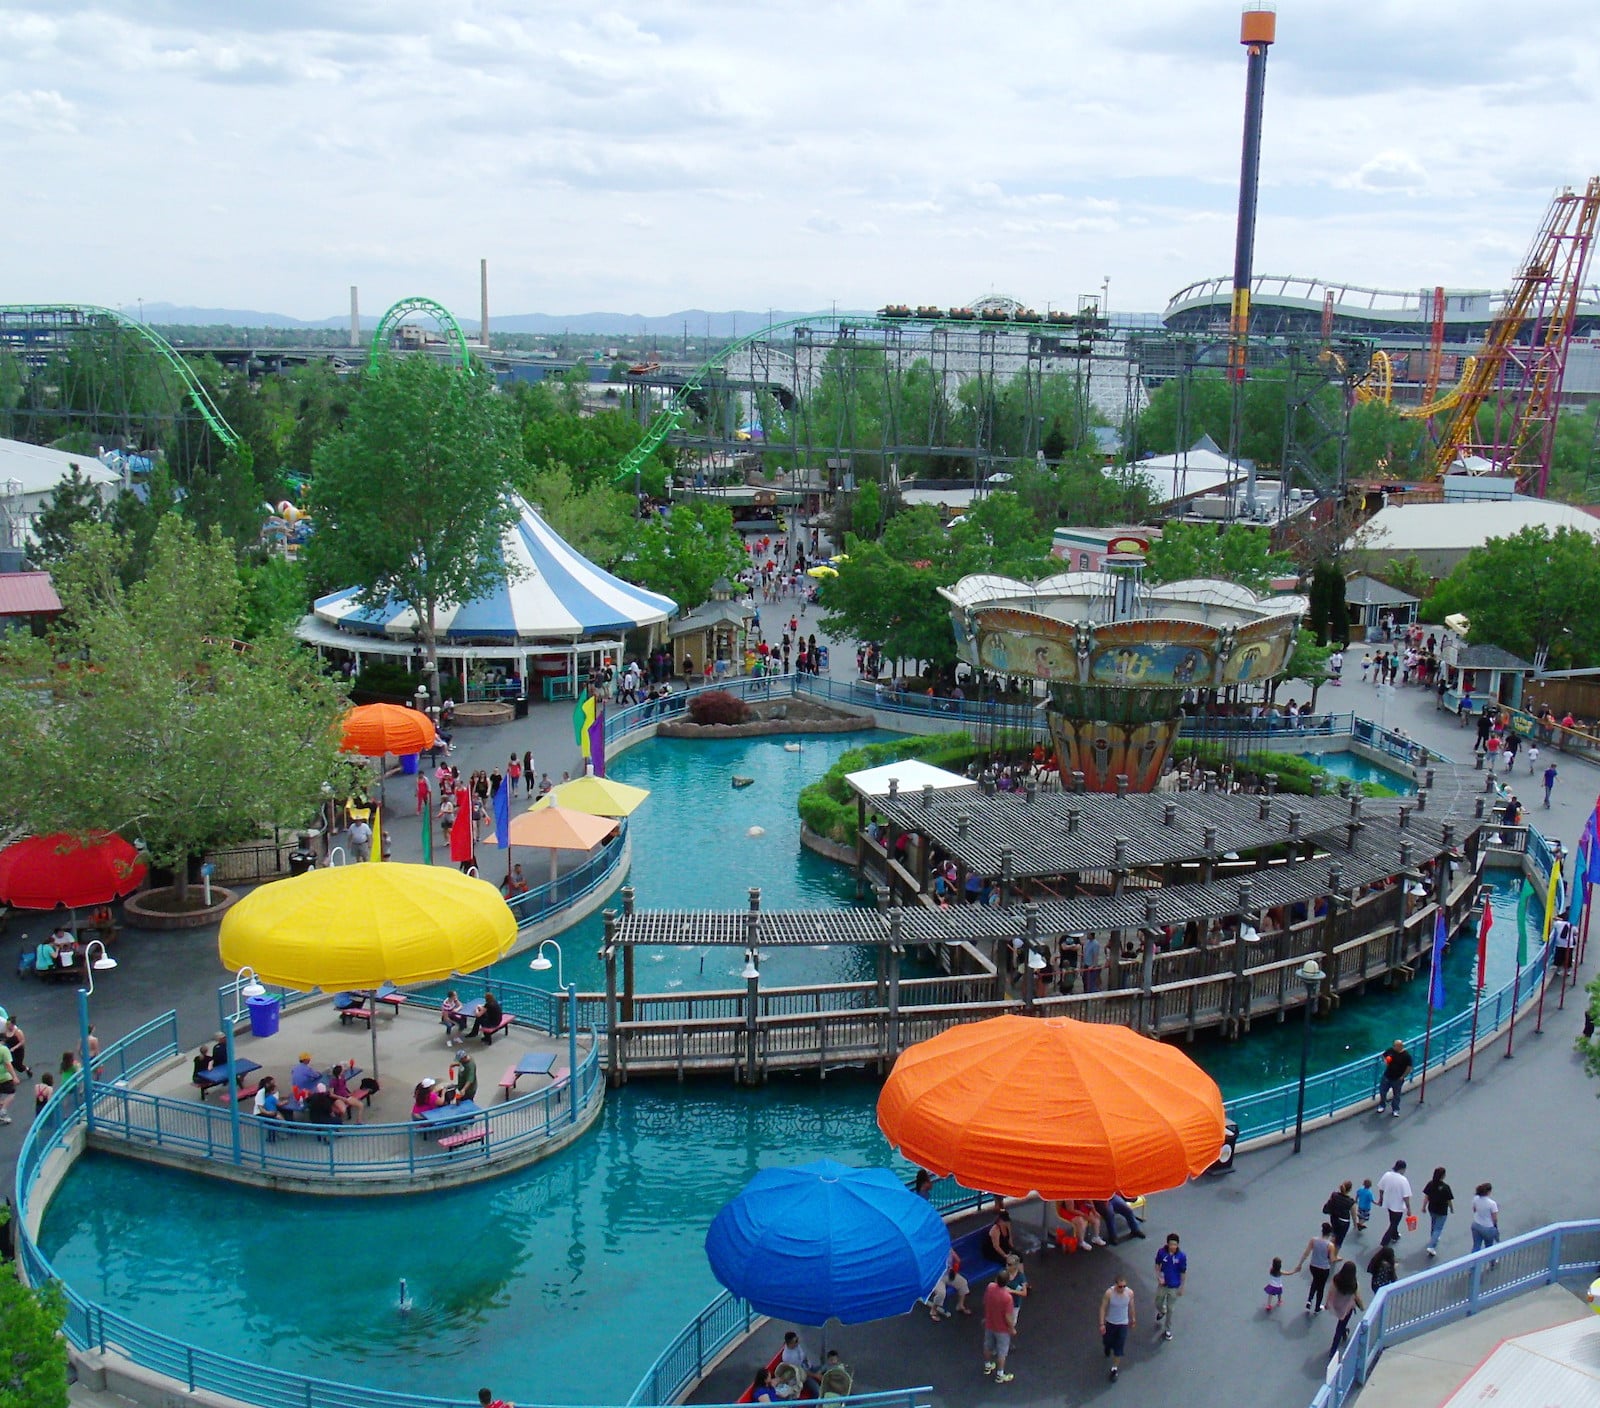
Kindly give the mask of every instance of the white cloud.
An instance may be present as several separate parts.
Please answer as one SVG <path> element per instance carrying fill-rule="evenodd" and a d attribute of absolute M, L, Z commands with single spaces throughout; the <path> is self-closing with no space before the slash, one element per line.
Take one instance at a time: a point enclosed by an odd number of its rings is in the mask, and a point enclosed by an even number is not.
<path fill-rule="evenodd" d="M 275 0 L 271 5 L 219 6 L 212 0 L 3 0 L 0 9 L 0 129 L 8 133 L 7 178 L 59 216 L 49 243 L 0 227 L 7 296 L 119 303 L 136 296 L 323 316 L 339 311 L 353 281 L 368 308 L 417 292 L 475 312 L 477 257 L 488 256 L 499 312 L 951 303 L 992 287 L 1039 307 L 1068 305 L 1111 273 L 1114 307 L 1159 310 L 1179 285 L 1230 269 L 1244 79 L 1236 9 L 1208 0 L 1129 0 L 1115 7 L 1004 0 L 978 6 L 893 0 L 825 0 L 806 8 L 663 0 L 633 12 L 608 1 Z M 1506 284 L 1556 185 L 1581 183 L 1599 159 L 1589 96 L 1600 86 L 1600 43 L 1588 2 L 1547 0 L 1534 27 L 1502 0 L 1455 0 L 1446 27 L 1431 0 L 1395 0 L 1357 12 L 1343 0 L 1299 0 L 1282 10 L 1268 72 L 1256 268 L 1385 286 Z M 106 241 L 94 216 L 108 192 L 133 190 L 147 213 Z"/>

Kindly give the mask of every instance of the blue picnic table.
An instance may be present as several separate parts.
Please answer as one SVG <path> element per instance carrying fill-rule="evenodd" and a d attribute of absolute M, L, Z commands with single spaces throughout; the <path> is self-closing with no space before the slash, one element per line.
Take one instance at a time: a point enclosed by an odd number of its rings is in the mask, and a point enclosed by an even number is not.
<path fill-rule="evenodd" d="M 203 1100 L 210 1089 L 230 1083 L 260 1069 L 260 1064 L 243 1058 L 237 1058 L 231 1066 L 214 1067 L 198 1074 L 194 1079 L 199 1088 Z"/>

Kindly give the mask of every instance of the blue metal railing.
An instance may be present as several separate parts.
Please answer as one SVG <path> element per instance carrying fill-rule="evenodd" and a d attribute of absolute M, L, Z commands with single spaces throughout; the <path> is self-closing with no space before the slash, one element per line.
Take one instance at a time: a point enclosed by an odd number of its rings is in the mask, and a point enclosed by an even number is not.
<path fill-rule="evenodd" d="M 1411 1275 L 1380 1289 L 1362 1319 L 1357 1323 L 1331 1380 L 1316 1393 L 1310 1408 L 1342 1408 L 1366 1381 L 1385 1349 L 1566 1276 L 1589 1276 L 1600 1257 L 1600 1219 L 1556 1224 Z"/>
<path fill-rule="evenodd" d="M 605 842 L 596 854 L 573 870 L 510 899 L 509 904 L 520 928 L 527 928 L 572 905 L 597 889 L 615 872 L 626 851 L 628 822 L 623 820 L 617 833 Z"/>
<path fill-rule="evenodd" d="M 237 1154 L 234 1141 L 234 1118 L 230 1108 L 133 1089 L 122 1076 L 112 1082 L 104 1077 L 125 1067 L 129 1075 L 177 1055 L 175 1013 L 168 1013 L 121 1041 L 97 1061 L 94 1100 L 96 1134 L 134 1146 L 194 1156 L 261 1173 L 325 1178 L 404 1179 L 444 1169 L 459 1169 L 470 1163 L 488 1166 L 512 1153 L 523 1153 L 560 1138 L 604 1098 L 599 1042 L 591 1032 L 589 1049 L 568 1077 L 546 1088 L 486 1107 L 461 1125 L 484 1130 L 484 1138 L 463 1151 L 441 1149 L 431 1136 L 453 1132 L 416 1122 L 329 1125 L 263 1120 L 241 1113 Z"/>

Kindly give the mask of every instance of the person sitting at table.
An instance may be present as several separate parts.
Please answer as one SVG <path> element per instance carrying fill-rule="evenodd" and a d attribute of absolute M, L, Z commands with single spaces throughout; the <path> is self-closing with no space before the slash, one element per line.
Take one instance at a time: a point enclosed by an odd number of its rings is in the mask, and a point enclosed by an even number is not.
<path fill-rule="evenodd" d="M 464 1048 L 453 1067 L 454 1077 L 454 1098 L 457 1102 L 474 1100 L 478 1087 L 478 1075 L 474 1059 Z"/>
<path fill-rule="evenodd" d="M 282 1119 L 283 1115 L 280 1106 L 275 1077 L 265 1076 L 259 1082 L 253 1107 L 253 1114 L 259 1117 L 273 1119 Z"/>
<path fill-rule="evenodd" d="M 1002 1208 L 997 1212 L 995 1220 L 988 1231 L 989 1250 L 994 1259 L 1004 1265 L 1009 1257 L 1015 1254 L 1009 1212 Z"/>
<path fill-rule="evenodd" d="M 209 1070 L 224 1069 L 228 1064 L 226 1037 L 221 1033 L 216 1033 L 213 1038 Z"/>
<path fill-rule="evenodd" d="M 500 1005 L 492 991 L 487 991 L 466 1037 L 479 1036 L 483 1028 L 493 1029 L 499 1026 L 504 1015 Z M 490 1036 L 484 1034 L 482 1038 L 487 1045 L 493 1040 Z"/>
<path fill-rule="evenodd" d="M 49 938 L 54 951 L 56 966 L 64 968 L 73 966 L 76 961 L 76 941 L 74 935 L 63 925 L 58 925 Z"/>
<path fill-rule="evenodd" d="M 441 1022 L 446 1027 L 447 1041 L 459 1034 L 464 1034 L 470 1022 L 464 1012 L 462 1002 L 456 990 L 451 989 L 441 1004 Z"/>
<path fill-rule="evenodd" d="M 508 899 L 528 892 L 530 887 L 524 876 L 521 864 L 514 866 L 512 872 L 502 884 L 502 889 Z"/>
<path fill-rule="evenodd" d="M 328 1084 L 335 1101 L 335 1109 L 341 1120 L 362 1123 L 365 1100 L 370 1099 L 371 1091 L 353 1092 L 349 1086 L 344 1066 L 335 1064 L 330 1073 Z"/>
<path fill-rule="evenodd" d="M 343 1118 L 338 1109 L 338 1103 L 325 1083 L 318 1083 L 315 1088 L 304 1097 L 304 1106 L 308 1122 L 313 1124 L 328 1125 L 343 1122 Z"/>
<path fill-rule="evenodd" d="M 425 1077 L 414 1089 L 411 1116 L 413 1120 L 420 1120 L 430 1111 L 440 1107 L 446 1102 L 437 1088 L 437 1081 L 432 1077 Z"/>
<path fill-rule="evenodd" d="M 326 1083 L 326 1077 L 310 1065 L 311 1054 L 303 1051 L 291 1071 L 291 1084 L 298 1098 L 302 1099 L 314 1090 L 317 1085 Z"/>
<path fill-rule="evenodd" d="M 192 1065 L 191 1082 L 197 1086 L 201 1086 L 200 1076 L 211 1068 L 211 1047 L 203 1043 L 199 1048 Z"/>
<path fill-rule="evenodd" d="M 88 926 L 96 931 L 98 937 L 104 942 L 111 942 L 115 937 L 115 925 L 113 915 L 109 906 L 101 905 L 91 912 Z"/>

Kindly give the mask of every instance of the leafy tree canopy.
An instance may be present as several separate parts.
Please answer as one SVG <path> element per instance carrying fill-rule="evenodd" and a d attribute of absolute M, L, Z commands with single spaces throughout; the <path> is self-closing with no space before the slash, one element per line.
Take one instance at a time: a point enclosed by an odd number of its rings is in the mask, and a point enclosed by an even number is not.
<path fill-rule="evenodd" d="M 522 470 L 522 445 L 509 406 L 496 395 L 491 379 L 419 357 L 389 357 L 367 376 L 346 424 L 317 449 L 311 497 L 315 524 L 308 551 L 311 575 L 318 584 L 354 584 L 370 605 L 392 597 L 414 604 L 421 622 L 421 635 L 430 663 L 436 664 L 436 618 L 441 608 L 478 599 L 504 577 L 500 540 L 515 516 L 507 491 Z"/>
<path fill-rule="evenodd" d="M 540 509 L 547 521 L 574 549 L 606 569 L 613 571 L 631 547 L 636 526 L 632 497 L 602 482 L 591 482 L 584 488 L 565 464 L 557 462 L 539 470 L 525 469 L 518 483 L 525 498 Z"/>
<path fill-rule="evenodd" d="M 106 524 L 84 527 L 56 577 L 70 625 L 54 641 L 14 638 L 0 645 L 0 729 L 13 744 L 7 766 L 0 770 L 0 817 L 35 832 L 107 830 L 141 840 L 156 865 L 177 868 L 181 891 L 186 861 L 211 848 L 250 840 L 271 825 L 300 826 L 317 812 L 325 782 L 344 792 L 354 774 L 337 749 L 337 722 L 347 704 L 310 655 L 278 632 L 240 649 L 240 583 L 231 546 L 216 532 L 205 538 L 177 514 L 167 514 L 156 529 L 147 576 L 129 589 L 121 585 L 124 550 Z"/>
<path fill-rule="evenodd" d="M 1589 534 L 1564 527 L 1552 533 L 1540 526 L 1529 526 L 1506 538 L 1494 538 L 1468 554 L 1439 586 L 1429 605 L 1431 618 L 1462 612 L 1471 620 L 1471 641 L 1492 643 L 1531 662 L 1541 648 L 1548 649 L 1550 668 L 1580 668 L 1600 663 L 1600 556 Z"/>
<path fill-rule="evenodd" d="M 36 546 L 29 551 L 29 556 L 42 566 L 48 566 L 60 560 L 70 550 L 73 533 L 80 525 L 102 521 L 108 511 L 102 502 L 100 488 L 86 477 L 80 466 L 74 463 L 49 497 L 33 523 Z"/>
<path fill-rule="evenodd" d="M 68 1408 L 68 1359 L 65 1340 L 59 1334 L 65 1318 L 65 1299 L 60 1286 L 53 1282 L 35 1290 L 22 1283 L 15 1266 L 0 1262 L 0 1326 L 4 1326 L 4 1337 L 0 1344 L 0 1408 Z M 11 1217 L 9 1209 L 0 1205 L 0 1224 Z"/>
<path fill-rule="evenodd" d="M 1272 552 L 1270 534 L 1265 529 L 1234 523 L 1219 529 L 1206 524 L 1173 522 L 1164 526 L 1162 538 L 1152 543 L 1146 562 L 1146 581 L 1164 583 L 1196 578 L 1217 578 L 1234 582 L 1259 593 L 1269 589 L 1272 578 L 1293 572 L 1292 560 L 1285 554 Z"/>
<path fill-rule="evenodd" d="M 719 577 L 732 578 L 748 564 L 748 556 L 733 525 L 732 513 L 724 505 L 707 502 L 687 501 L 676 504 L 668 515 L 653 517 L 636 525 L 631 554 L 617 565 L 617 574 L 670 598 L 685 612 L 708 600 L 713 585 Z"/>

